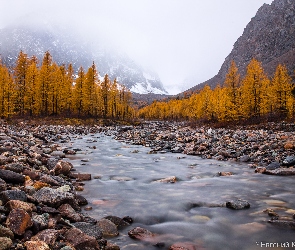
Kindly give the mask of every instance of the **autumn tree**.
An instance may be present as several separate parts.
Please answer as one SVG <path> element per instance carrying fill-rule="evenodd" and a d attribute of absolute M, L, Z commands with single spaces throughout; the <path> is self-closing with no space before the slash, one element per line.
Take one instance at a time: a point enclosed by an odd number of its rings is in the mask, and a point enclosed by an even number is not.
<path fill-rule="evenodd" d="M 264 70 L 260 62 L 253 58 L 247 67 L 246 75 L 242 83 L 242 91 L 243 105 L 242 107 L 245 112 L 245 118 L 254 117 L 258 117 L 268 112 L 268 105 L 267 103 L 268 101 L 266 88 L 267 89 L 269 85 L 269 80 L 264 72 Z"/>
<path fill-rule="evenodd" d="M 27 110 L 30 116 L 32 116 L 38 114 L 38 109 L 37 111 L 38 106 L 36 103 L 38 94 L 37 91 L 38 82 L 39 74 L 39 70 L 37 66 L 38 62 L 37 58 L 36 57 L 32 57 L 29 64 L 27 71 L 26 80 L 27 87 L 26 88 L 26 93 L 24 101 L 25 101 L 25 110 Z"/>
<path fill-rule="evenodd" d="M 0 62 L 0 113 L 1 117 L 6 117 L 4 118 L 10 117 L 13 113 L 14 107 L 14 103 L 13 94 L 15 90 L 13 85 L 13 81 L 12 77 L 9 73 L 8 69 Z"/>
<path fill-rule="evenodd" d="M 83 113 L 83 96 L 84 96 L 83 92 L 85 89 L 85 73 L 83 67 L 80 67 L 78 72 L 78 76 L 75 82 L 73 97 L 75 110 L 80 117 Z"/>
<path fill-rule="evenodd" d="M 51 54 L 50 54 L 49 51 L 45 52 L 40 70 L 39 77 L 37 95 L 38 93 L 38 105 L 39 113 L 46 116 L 49 115 L 50 103 L 50 99 L 52 88 L 52 66 L 53 62 Z"/>
<path fill-rule="evenodd" d="M 97 102 L 96 104 L 97 87 L 98 75 L 94 61 L 92 65 L 89 69 L 86 74 L 85 81 L 83 89 L 84 89 L 82 94 L 83 96 L 82 103 L 84 114 L 90 116 L 88 115 L 93 115 L 97 112 L 95 111 Z"/>
<path fill-rule="evenodd" d="M 285 116 L 290 112 L 291 107 L 292 109 L 292 105 L 288 105 L 292 102 L 292 93 L 291 95 L 292 87 L 292 80 L 288 73 L 287 68 L 283 65 L 279 64 L 276 69 L 274 76 L 271 82 L 271 88 L 270 88 L 272 104 L 272 110 L 276 113 Z"/>
<path fill-rule="evenodd" d="M 14 68 L 14 75 L 15 93 L 14 91 L 15 97 L 15 106 L 16 112 L 17 112 L 21 115 L 25 115 L 25 100 L 27 92 L 27 72 L 29 63 L 29 59 L 27 55 L 28 54 L 23 53 L 23 51 L 20 51 L 16 62 L 16 66 Z"/>
<path fill-rule="evenodd" d="M 222 104 L 225 105 L 226 111 L 225 117 L 222 118 L 224 119 L 231 120 L 235 120 L 240 118 L 241 114 L 240 112 L 241 102 L 240 81 L 240 74 L 238 73 L 238 69 L 234 61 L 232 61 L 229 69 L 227 74 L 226 75 L 224 83 L 225 90 L 224 95 L 224 99 L 226 99 L 226 103 Z"/>

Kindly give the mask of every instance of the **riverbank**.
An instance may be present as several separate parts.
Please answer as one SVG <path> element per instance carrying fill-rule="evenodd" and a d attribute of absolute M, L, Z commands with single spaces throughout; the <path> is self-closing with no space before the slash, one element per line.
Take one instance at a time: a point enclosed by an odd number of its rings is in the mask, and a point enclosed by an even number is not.
<path fill-rule="evenodd" d="M 129 225 L 131 218 L 119 218 L 111 215 L 108 219 L 103 218 L 99 220 L 92 218 L 80 209 L 87 204 L 87 200 L 76 191 L 83 190 L 83 181 L 90 180 L 92 175 L 76 173 L 71 163 L 65 159 L 66 155 L 74 155 L 80 149 L 68 149 L 61 146 L 64 142 L 69 142 L 74 135 L 82 136 L 89 133 L 97 133 L 99 128 L 80 126 L 64 126 L 36 125 L 21 123 L 17 125 L 10 125 L 3 123 L 0 126 L 0 233 L 0 249 L 36 250 L 41 249 L 45 250 L 54 249 L 68 250 L 101 249 L 119 249 L 119 247 L 110 243 L 105 237 L 118 234 L 117 225 Z"/>
<path fill-rule="evenodd" d="M 239 127 L 227 129 L 225 128 L 215 128 L 205 127 L 193 128 L 184 124 L 163 122 L 147 122 L 135 127 L 130 126 L 122 127 L 114 133 L 115 139 L 125 141 L 131 144 L 141 145 L 152 148 L 150 153 L 164 153 L 168 152 L 177 153 L 181 153 L 189 155 L 194 155 L 208 159 L 214 159 L 222 161 L 234 161 L 247 163 L 251 167 L 255 168 L 257 172 L 270 174 L 283 175 L 291 175 L 295 174 L 292 167 L 295 165 L 295 129 L 294 124 L 277 123 L 279 124 L 271 123 L 261 125 L 245 127 Z M 286 171 L 282 170 L 287 167 L 290 168 Z"/>
<path fill-rule="evenodd" d="M 83 190 L 84 182 L 92 178 L 90 174 L 77 173 L 70 162 L 65 158 L 78 152 L 79 148 L 63 147 L 63 143 L 70 143 L 73 137 L 82 137 L 89 133 L 94 134 L 101 132 L 111 136 L 117 140 L 150 148 L 149 154 L 180 153 L 199 156 L 203 158 L 247 163 L 258 172 L 279 175 L 293 175 L 295 135 L 292 124 L 283 126 L 288 129 L 280 130 L 281 126 L 276 127 L 269 125 L 269 129 L 249 129 L 241 128 L 231 129 L 202 127 L 194 128 L 179 123 L 147 122 L 137 126 L 129 126 L 105 127 L 95 126 L 45 125 L 20 123 L 16 125 L 10 125 L 3 122 L 0 127 L 0 249 L 59 249 L 63 250 L 78 249 L 121 249 L 107 238 L 118 235 L 120 229 L 130 225 L 133 221 L 129 216 L 120 218 L 115 215 L 97 220 L 88 215 L 85 210 L 81 211 L 81 206 L 87 206 L 87 201 L 83 196 L 79 195 L 79 191 Z M 129 237 L 150 237 L 149 232 L 139 228 L 130 230 Z M 220 173 L 220 175 L 231 173 Z"/>

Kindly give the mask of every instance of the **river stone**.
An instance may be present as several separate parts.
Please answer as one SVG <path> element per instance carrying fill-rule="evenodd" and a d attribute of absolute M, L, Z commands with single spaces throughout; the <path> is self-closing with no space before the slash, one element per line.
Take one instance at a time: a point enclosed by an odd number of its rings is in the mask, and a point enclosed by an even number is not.
<path fill-rule="evenodd" d="M 32 171 L 28 169 L 24 169 L 23 174 L 30 177 L 32 180 L 39 180 L 40 178 L 40 173 L 35 171 Z"/>
<path fill-rule="evenodd" d="M 13 243 L 11 239 L 6 237 L 0 237 L 0 250 L 8 250 L 12 247 Z"/>
<path fill-rule="evenodd" d="M 139 227 L 137 227 L 133 229 L 128 232 L 129 237 L 140 240 L 148 240 L 153 237 L 155 236 L 155 234 L 146 229 Z"/>
<path fill-rule="evenodd" d="M 49 219 L 49 214 L 45 213 L 44 213 L 40 215 L 39 214 L 35 214 L 32 216 L 32 220 L 34 224 L 33 228 L 37 230 L 35 231 L 39 231 L 47 228 L 48 223 Z"/>
<path fill-rule="evenodd" d="M 26 248 L 26 250 L 50 250 L 50 247 L 43 241 L 26 241 L 24 244 Z"/>
<path fill-rule="evenodd" d="M 194 244 L 193 244 L 189 242 L 178 242 L 180 243 L 175 243 L 171 246 L 170 246 L 169 250 L 197 250 L 197 249 Z"/>
<path fill-rule="evenodd" d="M 5 191 L 7 189 L 7 185 L 5 181 L 4 180 L 0 178 L 0 192 Z"/>
<path fill-rule="evenodd" d="M 268 170 L 274 170 L 278 168 L 280 168 L 280 163 L 278 162 L 272 162 L 265 168 Z"/>
<path fill-rule="evenodd" d="M 77 250 L 83 250 L 87 249 L 96 250 L 100 249 L 97 241 L 95 237 L 90 236 L 82 232 L 80 229 L 76 228 L 72 228 L 65 232 L 64 237 L 65 241 L 69 243 Z"/>
<path fill-rule="evenodd" d="M 54 158 L 48 158 L 47 161 L 47 168 L 50 170 L 54 169 L 55 166 L 59 160 L 60 159 Z"/>
<path fill-rule="evenodd" d="M 250 208 L 250 205 L 248 201 L 237 199 L 239 200 L 227 201 L 226 203 L 226 207 L 229 208 L 236 210 L 238 210 Z"/>
<path fill-rule="evenodd" d="M 284 228 L 288 228 L 295 229 L 295 221 L 283 220 L 279 220 L 279 219 L 277 220 L 269 220 L 268 222 L 276 226 L 278 226 Z"/>
<path fill-rule="evenodd" d="M 53 246 L 59 234 L 59 231 L 54 229 L 46 229 L 39 232 L 34 236 L 30 239 L 33 241 L 43 241 L 47 244 Z"/>
<path fill-rule="evenodd" d="M 285 166 L 291 166 L 295 165 L 295 156 L 288 156 L 283 160 L 282 165 Z"/>
<path fill-rule="evenodd" d="M 168 183 L 174 183 L 178 180 L 177 179 L 175 176 L 172 176 L 168 177 L 161 179 L 155 181 L 155 182 Z"/>
<path fill-rule="evenodd" d="M 66 176 L 68 175 L 73 167 L 73 165 L 69 162 L 61 160 L 57 162 L 55 166 L 51 171 L 56 175 L 62 174 Z"/>
<path fill-rule="evenodd" d="M 83 216 L 76 212 L 71 206 L 72 205 L 66 204 L 62 204 L 58 209 L 58 210 L 61 214 L 62 216 L 67 218 L 68 219 L 72 222 L 78 222 L 83 220 Z"/>
<path fill-rule="evenodd" d="M 79 229 L 84 233 L 90 236 L 94 237 L 98 240 L 102 239 L 103 235 L 102 231 L 100 229 L 97 225 L 85 222 L 77 222 L 72 224 Z"/>
<path fill-rule="evenodd" d="M 5 206 L 7 208 L 10 210 L 12 210 L 18 208 L 22 209 L 30 213 L 33 211 L 36 211 L 36 206 L 34 204 L 18 200 L 11 200 L 7 202 Z"/>
<path fill-rule="evenodd" d="M 295 175 L 295 169 L 293 168 L 277 168 L 279 169 L 272 170 L 268 170 L 263 173 L 273 175 L 286 176 Z"/>
<path fill-rule="evenodd" d="M 32 197 L 38 201 L 38 203 L 42 203 L 46 205 L 51 206 L 56 208 L 63 204 L 68 203 L 71 205 L 76 204 L 75 198 L 73 194 L 68 192 L 64 192 L 53 189 L 52 188 L 44 187 L 36 192 Z"/>
<path fill-rule="evenodd" d="M 0 169 L 0 178 L 9 183 L 19 184 L 23 184 L 25 181 L 25 177 L 22 175 L 9 170 Z"/>
<path fill-rule="evenodd" d="M 44 174 L 40 177 L 40 181 L 43 182 L 44 182 L 53 186 L 59 186 L 63 185 L 64 181 L 65 180 L 57 176 L 53 176 L 45 174 Z"/>
<path fill-rule="evenodd" d="M 85 173 L 70 173 L 70 177 L 74 178 L 80 181 L 86 181 L 91 180 L 91 174 Z"/>
<path fill-rule="evenodd" d="M 117 227 L 118 228 L 120 228 L 131 225 L 123 219 L 119 217 L 115 216 L 105 216 L 107 217 L 103 217 L 108 220 L 109 220 L 114 223 Z"/>
<path fill-rule="evenodd" d="M 6 237 L 12 239 L 14 239 L 14 235 L 12 231 L 8 228 L 1 225 L 0 226 L 0 237 Z"/>
<path fill-rule="evenodd" d="M 239 162 L 249 162 L 251 160 L 250 156 L 246 155 L 242 155 L 244 156 L 241 156 L 239 160 L 241 161 Z"/>
<path fill-rule="evenodd" d="M 7 190 L 0 193 L 0 198 L 3 202 L 4 204 L 11 200 L 14 200 L 27 201 L 27 196 L 25 192 L 20 190 Z"/>
<path fill-rule="evenodd" d="M 117 236 L 119 233 L 117 229 L 117 227 L 114 223 L 107 219 L 102 219 L 97 222 L 98 227 L 102 230 L 103 236 L 112 237 Z"/>
<path fill-rule="evenodd" d="M 11 211 L 8 216 L 6 222 L 7 227 L 15 234 L 19 235 L 23 235 L 25 233 L 26 229 L 32 226 L 33 224 L 33 222 L 30 215 L 24 210 L 22 209 L 15 209 Z"/>
<path fill-rule="evenodd" d="M 78 203 L 78 205 L 83 206 L 83 205 L 87 205 L 88 203 L 87 199 L 81 195 L 76 195 L 76 199 Z"/>
<path fill-rule="evenodd" d="M 62 158 L 65 158 L 65 153 L 61 151 L 53 151 L 51 154 L 51 156 Z"/>
<path fill-rule="evenodd" d="M 109 250 L 120 250 L 120 247 L 117 245 L 113 243 L 110 243 L 108 240 L 107 244 L 104 249 Z"/>
<path fill-rule="evenodd" d="M 14 172 L 17 173 L 22 173 L 24 169 L 24 166 L 18 163 L 12 163 L 5 165 L 5 170 L 9 170 Z"/>

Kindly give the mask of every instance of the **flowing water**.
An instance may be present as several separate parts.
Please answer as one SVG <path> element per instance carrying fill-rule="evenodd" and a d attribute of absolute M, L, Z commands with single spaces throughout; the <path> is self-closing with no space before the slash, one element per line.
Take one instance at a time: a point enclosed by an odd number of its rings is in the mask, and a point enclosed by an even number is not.
<path fill-rule="evenodd" d="M 176 242 L 190 242 L 195 244 L 198 249 L 261 249 L 265 248 L 282 249 L 289 244 L 290 248 L 295 247 L 295 237 L 294 230 L 279 228 L 267 222 L 270 218 L 264 210 L 268 208 L 274 209 L 279 215 L 292 217 L 295 207 L 295 177 L 290 176 L 284 177 L 255 174 L 253 169 L 247 165 L 234 162 L 224 162 L 204 159 L 194 156 L 168 153 L 164 154 L 148 154 L 149 148 L 119 142 L 103 134 L 92 134 L 84 136 L 73 138 L 71 143 L 64 146 L 81 149 L 76 155 L 69 157 L 77 171 L 92 174 L 92 180 L 85 183 L 85 189 L 81 194 L 87 198 L 89 205 L 93 207 L 92 211 L 85 212 L 97 219 L 110 215 L 122 217 L 129 216 L 134 219 L 134 224 L 120 231 L 119 237 L 107 239 L 119 245 L 121 249 L 168 249 L 170 245 Z M 146 242 L 131 239 L 128 235 L 128 231 L 138 226 L 147 229 L 159 235 L 154 242 Z M 250 209 L 238 210 L 232 210 L 220 205 L 230 200 L 239 199 L 247 200 L 251 205 Z M 177 176 L 177 183 L 163 183 L 155 181 L 170 176 Z M 217 172 L 230 172 L 235 175 L 216 177 Z M 162 243 L 156 247 L 154 243 Z"/>

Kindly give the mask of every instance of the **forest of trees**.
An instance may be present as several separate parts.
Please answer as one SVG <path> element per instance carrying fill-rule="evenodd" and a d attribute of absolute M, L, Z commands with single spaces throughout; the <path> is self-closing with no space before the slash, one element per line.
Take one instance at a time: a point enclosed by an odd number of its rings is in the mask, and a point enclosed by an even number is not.
<path fill-rule="evenodd" d="M 212 89 L 207 85 L 201 90 L 187 98 L 179 99 L 173 99 L 167 102 L 154 102 L 150 105 L 139 110 L 139 117 L 146 119 L 151 119 L 194 120 L 198 120 L 218 122 L 229 122 L 256 119 L 260 120 L 264 119 L 289 118 L 294 118 L 295 111 L 294 88 L 291 78 L 287 71 L 286 67 L 279 64 L 272 79 L 269 79 L 265 73 L 261 63 L 253 58 L 247 67 L 246 76 L 242 80 L 235 62 L 232 62 L 222 87 L 219 83 L 215 89 Z"/>
<path fill-rule="evenodd" d="M 21 50 L 13 69 L 9 69 L 0 62 L 0 117 L 4 118 L 17 117 L 44 117 L 49 116 L 86 118 L 90 117 L 123 120 L 134 118 L 153 119 L 204 121 L 223 122 L 241 121 L 256 118 L 260 119 L 295 118 L 295 111 L 294 86 L 285 66 L 279 64 L 273 76 L 270 80 L 265 73 L 261 63 L 253 58 L 247 67 L 245 77 L 241 79 L 236 63 L 232 62 L 223 84 L 212 89 L 207 85 L 201 90 L 191 95 L 181 99 L 177 98 L 166 101 L 155 101 L 150 105 L 140 109 L 136 113 L 132 105 L 132 94 L 124 85 L 120 85 L 115 78 L 112 82 L 106 74 L 103 79 L 99 78 L 99 74 L 94 63 L 86 72 L 81 66 L 76 75 L 71 64 L 67 66 L 55 64 L 49 52 L 46 52 L 40 64 L 35 56 L 30 57 Z"/>
<path fill-rule="evenodd" d="M 44 54 L 43 61 L 39 64 L 36 56 L 30 57 L 21 51 L 18 56 L 14 69 L 9 69 L 0 62 L 0 117 L 7 118 L 17 116 L 25 117 L 29 116 L 34 117 L 54 116 L 73 117 L 93 117 L 117 119 L 128 119 L 134 116 L 134 111 L 131 105 L 132 96 L 130 91 L 124 86 L 119 84 L 115 78 L 112 82 L 106 74 L 101 81 L 98 72 L 94 63 L 86 72 L 81 66 L 76 76 L 71 63 L 67 67 L 64 65 L 59 66 L 53 61 L 52 57 L 48 51 Z"/>

